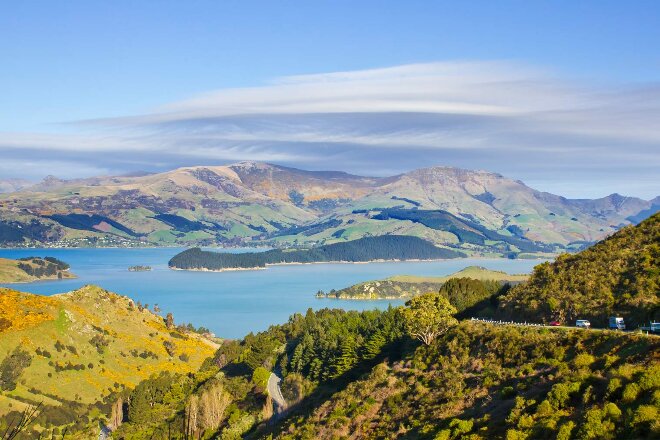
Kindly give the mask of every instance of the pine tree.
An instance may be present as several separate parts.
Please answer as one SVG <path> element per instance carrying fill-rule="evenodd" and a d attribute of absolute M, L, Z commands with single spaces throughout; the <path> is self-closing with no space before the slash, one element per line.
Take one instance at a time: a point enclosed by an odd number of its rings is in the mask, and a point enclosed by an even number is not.
<path fill-rule="evenodd" d="M 340 357 L 336 361 L 334 368 L 334 372 L 333 376 L 336 377 L 340 376 L 354 366 L 357 361 L 356 345 L 355 340 L 352 335 L 349 335 L 342 340 L 340 352 Z"/>
<path fill-rule="evenodd" d="M 372 359 L 376 357 L 381 351 L 386 342 L 385 338 L 380 330 L 378 330 L 371 335 L 365 344 L 363 358 L 366 359 Z"/>

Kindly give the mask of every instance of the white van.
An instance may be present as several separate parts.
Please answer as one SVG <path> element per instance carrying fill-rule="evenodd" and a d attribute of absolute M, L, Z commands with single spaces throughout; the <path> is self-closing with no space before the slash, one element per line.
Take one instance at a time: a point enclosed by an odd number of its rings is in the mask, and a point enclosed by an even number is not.
<path fill-rule="evenodd" d="M 587 320 L 577 320 L 576 323 L 576 327 L 581 328 L 590 328 L 591 325 L 589 321 Z"/>

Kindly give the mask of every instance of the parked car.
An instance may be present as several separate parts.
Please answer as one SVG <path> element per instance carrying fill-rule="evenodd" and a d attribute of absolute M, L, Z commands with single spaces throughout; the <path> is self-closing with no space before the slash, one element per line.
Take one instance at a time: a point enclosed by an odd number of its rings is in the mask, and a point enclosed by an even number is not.
<path fill-rule="evenodd" d="M 650 322 L 649 326 L 644 326 L 640 327 L 640 330 L 648 332 L 655 334 L 660 334 L 660 322 Z"/>
<path fill-rule="evenodd" d="M 625 325 L 624 319 L 621 317 L 610 317 L 609 320 L 609 327 L 610 329 L 619 330 L 625 330 L 626 326 Z"/>
<path fill-rule="evenodd" d="M 549 323 L 550 326 L 560 326 L 562 325 L 561 322 L 554 320 Z"/>
<path fill-rule="evenodd" d="M 591 325 L 589 321 L 587 320 L 577 320 L 576 323 L 576 327 L 581 328 L 590 328 Z"/>

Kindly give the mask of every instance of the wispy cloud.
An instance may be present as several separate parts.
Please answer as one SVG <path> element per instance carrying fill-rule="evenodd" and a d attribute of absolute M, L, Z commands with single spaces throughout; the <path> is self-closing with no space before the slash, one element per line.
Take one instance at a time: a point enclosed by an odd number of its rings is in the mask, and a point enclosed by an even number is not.
<path fill-rule="evenodd" d="M 339 169 L 359 173 L 382 174 L 437 164 L 493 170 L 525 181 L 533 185 L 570 196 L 597 196 L 616 191 L 649 197 L 660 194 L 660 85 L 590 84 L 565 78 L 530 66 L 506 62 L 442 62 L 377 69 L 279 78 L 264 86 L 213 91 L 159 108 L 147 114 L 108 119 L 93 119 L 75 124 L 80 133 L 63 135 L 0 133 L 0 153 L 17 161 L 38 154 L 46 160 L 67 158 L 67 162 L 120 172 L 141 169 L 159 170 L 184 165 L 228 162 L 243 159 L 268 161 L 314 169 Z M 64 176 L 72 175 L 74 168 L 54 170 Z"/>

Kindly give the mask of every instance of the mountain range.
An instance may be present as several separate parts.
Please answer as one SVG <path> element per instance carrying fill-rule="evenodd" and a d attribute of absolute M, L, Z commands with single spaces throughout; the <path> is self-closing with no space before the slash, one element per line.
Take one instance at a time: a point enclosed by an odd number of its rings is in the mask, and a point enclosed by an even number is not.
<path fill-rule="evenodd" d="M 63 180 L 50 176 L 40 182 L 0 195 L 0 245 L 11 246 L 37 245 L 56 246 L 225 245 L 308 246 L 338 242 L 379 235 L 408 235 L 422 238 L 442 247 L 461 249 L 471 255 L 506 254 L 539 254 L 580 248 L 606 236 L 628 224 L 637 223 L 660 209 L 660 196 L 650 201 L 615 194 L 599 199 L 570 199 L 533 189 L 520 182 L 495 173 L 446 167 L 429 167 L 390 177 L 367 177 L 332 171 L 307 171 L 259 162 L 241 162 L 225 166 L 195 166 L 154 174 Z"/>
<path fill-rule="evenodd" d="M 627 227 L 583 251 L 538 265 L 529 279 L 472 267 L 445 278 L 396 277 L 389 280 L 417 284 L 442 282 L 438 293 L 422 293 L 418 298 L 432 299 L 421 307 L 410 300 L 405 306 L 359 312 L 326 308 L 294 314 L 285 322 L 239 340 L 216 340 L 206 330 L 175 324 L 172 314 L 164 318 L 140 303 L 92 285 L 49 297 L 0 288 L 0 427 L 28 419 L 16 440 L 42 438 L 189 439 L 306 439 L 369 438 L 462 439 L 659 439 L 660 338 L 642 332 L 605 330 L 608 316 L 623 316 L 630 330 L 658 317 L 658 288 L 660 281 L 660 213 L 635 226 Z M 570 328 L 576 313 L 593 321 L 595 330 Z M 428 342 L 417 341 L 418 328 L 436 328 L 438 337 Z M 561 319 L 567 326 L 538 326 L 550 319 Z M 495 312 L 497 321 L 471 318 Z M 444 313 L 437 305 L 443 297 L 449 307 Z M 512 289 L 500 281 L 522 281 Z"/>

